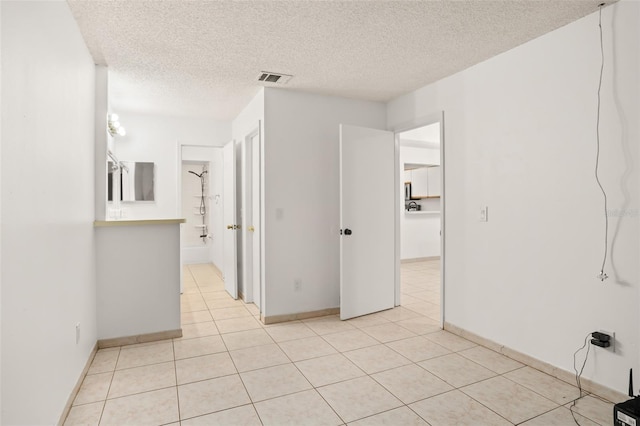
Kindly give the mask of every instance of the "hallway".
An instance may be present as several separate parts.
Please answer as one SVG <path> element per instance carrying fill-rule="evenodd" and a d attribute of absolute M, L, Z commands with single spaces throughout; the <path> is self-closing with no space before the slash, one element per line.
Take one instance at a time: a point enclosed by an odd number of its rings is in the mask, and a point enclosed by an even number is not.
<path fill-rule="evenodd" d="M 346 321 L 332 316 L 265 326 L 260 323 L 256 306 L 230 299 L 212 265 L 191 265 L 184 268 L 184 293 L 182 297 L 183 338 L 101 350 L 97 353 L 65 424 L 118 425 L 311 425 L 373 424 L 434 425 L 468 424 L 479 425 L 573 425 L 568 406 L 578 395 L 578 388 L 440 329 L 436 321 L 439 296 L 427 277 L 440 280 L 436 270 L 428 264 L 403 264 L 403 295 L 406 306 Z M 587 395 L 575 408 L 581 425 L 610 424 L 611 404 Z"/>

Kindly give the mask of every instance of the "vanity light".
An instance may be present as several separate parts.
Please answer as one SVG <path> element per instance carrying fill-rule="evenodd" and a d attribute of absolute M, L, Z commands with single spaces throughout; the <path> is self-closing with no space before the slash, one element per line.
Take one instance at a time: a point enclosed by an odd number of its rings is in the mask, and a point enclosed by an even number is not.
<path fill-rule="evenodd" d="M 125 128 L 120 125 L 118 114 L 109 114 L 108 117 L 108 130 L 109 134 L 113 137 L 120 136 L 125 136 L 126 132 Z"/>

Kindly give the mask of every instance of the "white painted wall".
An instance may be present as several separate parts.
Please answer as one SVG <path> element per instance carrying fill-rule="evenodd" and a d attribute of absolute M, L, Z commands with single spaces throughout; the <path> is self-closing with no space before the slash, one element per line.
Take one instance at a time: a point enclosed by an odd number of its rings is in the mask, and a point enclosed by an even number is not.
<path fill-rule="evenodd" d="M 339 307 L 339 123 L 348 124 L 381 129 L 385 127 L 385 104 L 275 89 L 265 89 L 265 141 L 264 146 L 266 237 L 266 300 L 263 311 L 266 316 L 312 311 Z M 302 284 L 301 291 L 294 291 L 294 282 L 298 278 Z M 376 208 L 374 199 L 371 207 Z"/>
<path fill-rule="evenodd" d="M 622 1 L 602 10 L 606 61 L 602 92 L 601 151 L 600 176 L 609 196 L 611 257 L 605 267 L 611 278 L 603 283 L 596 279 L 603 253 L 603 203 L 594 179 L 596 100 L 600 62 L 597 12 L 593 14 L 453 76 L 391 101 L 388 105 L 388 128 L 443 110 L 445 127 L 446 194 L 445 321 L 571 372 L 574 353 L 589 332 L 600 329 L 615 331 L 619 342 L 616 354 L 597 348 L 592 352 L 583 376 L 625 393 L 629 367 L 639 370 L 639 319 L 638 174 L 639 106 L 640 2 Z M 489 205 L 489 223 L 479 223 L 479 206 Z"/>
<path fill-rule="evenodd" d="M 124 111 L 111 111 L 119 115 L 120 122 L 127 130 L 126 136 L 114 139 L 114 152 L 120 161 L 145 161 L 154 162 L 156 166 L 155 192 L 156 202 L 122 203 L 124 219 L 144 219 L 175 218 L 180 210 L 181 201 L 177 199 L 178 189 L 178 144 L 193 145 L 222 146 L 231 138 L 231 125 L 227 122 L 217 122 L 209 118 L 193 117 L 175 117 L 150 115 Z"/>
<path fill-rule="evenodd" d="M 3 92 L 1 102 L 2 140 L 1 189 L 2 313 L 2 414 L 0 423 L 7 425 L 40 425 L 57 423 L 69 396 L 81 373 L 96 342 L 96 294 L 94 252 L 94 92 L 95 67 L 66 2 L 1 2 L 2 65 L 1 78 Z M 80 341 L 76 343 L 75 323 L 81 323 Z"/>
<path fill-rule="evenodd" d="M 180 329 L 180 239 L 179 224 L 162 225 L 114 226 L 96 227 L 96 254 L 98 339 L 106 339 L 139 335 Z"/>
<path fill-rule="evenodd" d="M 440 256 L 440 214 L 426 214 L 422 211 L 418 213 L 406 213 L 404 196 L 400 196 L 401 256 L 401 260 Z M 400 161 L 399 170 L 404 171 L 404 163 L 421 164 L 440 164 L 440 149 L 402 145 L 404 140 L 400 139 Z M 423 209 L 439 209 L 439 200 L 431 199 L 430 200 L 416 201 L 421 204 Z M 401 187 L 401 194 L 404 194 L 404 179 L 400 179 Z M 439 128 L 438 124 L 433 126 Z"/>

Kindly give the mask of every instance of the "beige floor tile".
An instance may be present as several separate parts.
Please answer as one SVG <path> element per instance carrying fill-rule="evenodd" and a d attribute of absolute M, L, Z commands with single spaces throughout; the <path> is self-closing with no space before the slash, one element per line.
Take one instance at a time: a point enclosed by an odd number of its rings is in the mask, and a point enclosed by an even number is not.
<path fill-rule="evenodd" d="M 406 306 L 406 305 L 423 301 L 425 300 L 421 299 L 408 294 L 402 294 L 401 297 L 401 304 L 402 306 Z"/>
<path fill-rule="evenodd" d="M 509 372 L 503 376 L 553 401 L 558 404 L 563 405 L 576 399 L 579 397 L 579 390 L 574 386 L 534 369 L 529 366 Z"/>
<path fill-rule="evenodd" d="M 340 352 L 344 352 L 378 344 L 380 343 L 372 337 L 360 330 L 351 330 L 342 332 L 323 335 L 323 339 L 325 340 Z"/>
<path fill-rule="evenodd" d="M 138 346 L 123 347 L 120 352 L 116 368 L 118 370 L 146 365 L 162 363 L 163 362 L 173 361 L 174 357 L 173 348 L 173 344 L 170 340 L 164 342 Z"/>
<path fill-rule="evenodd" d="M 113 375 L 110 371 L 109 373 L 104 373 L 92 375 L 88 375 L 84 378 L 83 382 L 73 403 L 73 405 L 78 405 L 96 402 L 105 400 L 107 396 Z"/>
<path fill-rule="evenodd" d="M 111 348 L 107 350 L 98 350 L 87 373 L 88 375 L 109 372 L 114 372 L 120 351 L 120 347 L 116 348 Z"/>
<path fill-rule="evenodd" d="M 363 376 L 366 374 L 342 354 L 335 354 L 322 357 L 301 361 L 295 363 L 298 368 L 314 387 L 318 387 Z"/>
<path fill-rule="evenodd" d="M 308 337 L 317 336 L 317 334 L 303 323 L 301 322 L 294 322 L 290 323 L 286 323 L 270 325 L 265 327 L 266 332 L 278 343 L 285 341 Z"/>
<path fill-rule="evenodd" d="M 362 328 L 361 330 L 377 340 L 383 343 L 399 340 L 415 336 L 414 333 L 394 323 L 388 323 L 369 327 Z"/>
<path fill-rule="evenodd" d="M 569 409 L 562 407 L 556 409 L 541 415 L 521 424 L 523 426 L 558 426 L 575 425 L 575 422 Z M 598 424 L 584 417 L 579 414 L 575 413 L 575 417 L 578 422 L 579 426 L 598 426 Z"/>
<path fill-rule="evenodd" d="M 88 404 L 71 407 L 68 415 L 64 422 L 64 426 L 98 426 L 104 405 L 104 402 L 98 402 L 96 403 Z"/>
<path fill-rule="evenodd" d="M 453 388 L 442 380 L 418 366 L 414 364 L 396 368 L 372 375 L 372 378 L 382 385 L 396 397 L 406 404 L 410 403 L 452 390 Z"/>
<path fill-rule="evenodd" d="M 160 389 L 176 385 L 175 371 L 174 362 L 169 362 L 165 363 L 157 364 L 121 370 L 117 370 L 114 375 L 109 392 L 108 398 L 112 398 Z"/>
<path fill-rule="evenodd" d="M 153 424 L 157 425 L 171 423 L 179 420 L 177 395 L 175 387 L 113 399 L 107 400 L 105 405 L 104 410 L 100 424 L 120 426 L 125 425 L 149 425 Z"/>
<path fill-rule="evenodd" d="M 250 397 L 253 402 L 260 401 L 298 392 L 304 390 L 310 389 L 313 387 L 293 364 L 285 364 L 241 373 L 240 375 Z"/>
<path fill-rule="evenodd" d="M 602 425 L 608 425 L 612 423 L 613 404 L 602 400 L 590 395 L 577 399 L 576 404 L 573 408 L 573 411 L 593 421 Z M 564 406 L 568 408 L 572 405 L 568 404 Z"/>
<path fill-rule="evenodd" d="M 410 409 L 406 407 L 400 407 L 350 423 L 349 426 L 391 426 L 395 425 L 410 426 L 429 426 L 426 422 Z"/>
<path fill-rule="evenodd" d="M 355 329 L 355 327 L 346 321 L 341 321 L 338 316 L 325 316 L 327 317 L 316 318 L 303 321 L 309 328 L 319 335 L 334 333 Z"/>
<path fill-rule="evenodd" d="M 249 404 L 238 407 L 202 416 L 192 418 L 181 422 L 181 426 L 228 426 L 232 425 L 243 426 L 261 426 L 262 424 L 252 404 Z"/>
<path fill-rule="evenodd" d="M 524 366 L 523 364 L 496 352 L 480 346 L 478 346 L 458 352 L 458 354 L 475 362 L 499 374 L 503 374 L 513 370 L 515 370 Z"/>
<path fill-rule="evenodd" d="M 293 362 L 338 353 L 335 349 L 319 336 L 305 338 L 278 343 L 280 347 Z"/>
<path fill-rule="evenodd" d="M 395 308 L 378 313 L 377 315 L 381 316 L 381 317 L 393 322 L 405 320 L 420 317 L 420 314 L 401 306 Z"/>
<path fill-rule="evenodd" d="M 512 424 L 508 421 L 468 396 L 459 391 L 456 390 L 443 394 L 411 404 L 410 408 L 418 414 L 432 426 L 447 426 L 451 425 L 462 426 L 507 426 Z"/>
<path fill-rule="evenodd" d="M 551 410 L 557 408 L 556 404 L 526 388 L 502 377 L 495 377 L 490 379 L 470 385 L 461 389 L 466 394 L 484 405 L 508 420 L 517 424 L 525 421 Z"/>
<path fill-rule="evenodd" d="M 209 299 L 205 299 L 208 307 L 211 310 L 227 308 L 234 308 L 243 307 L 243 303 L 240 299 L 236 300 L 229 298 Z"/>
<path fill-rule="evenodd" d="M 411 363 L 411 361 L 389 348 L 383 345 L 377 345 L 343 353 L 344 355 L 360 368 L 368 374 L 371 374 L 409 364 Z"/>
<path fill-rule="evenodd" d="M 439 318 L 440 312 L 439 304 L 436 304 L 424 301 L 422 301 L 415 303 L 402 305 L 406 308 L 412 310 L 418 314 L 428 316 L 428 317 Z"/>
<path fill-rule="evenodd" d="M 213 320 L 208 310 L 202 310 L 204 311 L 189 312 L 181 314 L 181 324 L 184 325 L 202 322 L 209 322 Z"/>
<path fill-rule="evenodd" d="M 486 368 L 455 353 L 454 353 L 426 360 L 417 363 L 422 367 L 442 379 L 456 388 L 468 385 L 492 377 L 496 376 L 496 373 Z"/>
<path fill-rule="evenodd" d="M 276 343 L 267 345 L 260 346 L 259 351 L 254 348 L 248 348 L 232 351 L 230 351 L 230 354 L 236 367 L 239 372 L 243 372 L 283 364 L 290 363 L 289 359 Z"/>
<path fill-rule="evenodd" d="M 212 336 L 208 336 L 182 340 L 177 340 L 174 342 L 175 358 L 176 360 L 210 354 L 222 352 L 226 351 L 226 347 L 222 339 L 219 335 L 214 335 Z"/>
<path fill-rule="evenodd" d="M 219 353 L 180 360 L 176 360 L 176 372 L 178 385 L 225 376 L 237 373 L 235 366 L 227 352 Z"/>
<path fill-rule="evenodd" d="M 255 407 L 259 414 L 262 421 L 265 426 L 280 426 L 287 425 L 296 426 L 300 425 L 311 426 L 324 426 L 341 425 L 342 421 L 335 413 L 332 409 L 314 389 L 301 392 L 257 403 L 256 402 Z"/>
<path fill-rule="evenodd" d="M 208 309 L 208 307 L 204 300 L 199 300 L 197 301 L 185 301 L 181 302 L 181 312 L 184 313 L 192 312 L 196 311 L 200 311 Z"/>
<path fill-rule="evenodd" d="M 208 321 L 206 322 L 202 322 L 190 324 L 182 325 L 182 337 L 174 340 L 181 340 L 215 335 L 219 334 L 218 330 L 213 321 Z"/>
<path fill-rule="evenodd" d="M 477 345 L 470 341 L 455 335 L 449 332 L 443 330 L 438 332 L 426 334 L 425 337 L 446 348 L 450 350 L 455 352 L 468 349 Z"/>
<path fill-rule="evenodd" d="M 345 423 L 383 412 L 403 405 L 401 402 L 379 384 L 369 377 L 362 377 L 318 388 L 318 391 Z"/>
<path fill-rule="evenodd" d="M 207 302 L 212 300 L 223 299 L 229 299 L 231 298 L 229 294 L 225 291 L 224 290 L 220 291 L 215 291 L 204 293 L 202 293 L 202 298 Z"/>
<path fill-rule="evenodd" d="M 260 314 L 260 310 L 256 304 L 254 303 L 245 303 L 244 307 L 254 316 L 259 316 Z"/>
<path fill-rule="evenodd" d="M 422 335 L 435 332 L 443 330 L 438 321 L 425 317 L 416 317 L 418 318 L 406 319 L 408 320 L 397 321 L 396 324 L 416 334 Z"/>
<path fill-rule="evenodd" d="M 358 328 L 368 327 L 382 324 L 390 322 L 390 321 L 379 315 L 371 314 L 372 315 L 367 315 L 359 317 L 354 318 L 347 320 L 347 323 Z"/>
<path fill-rule="evenodd" d="M 264 329 L 252 329 L 254 330 L 249 330 L 232 333 L 223 334 L 222 337 L 228 350 L 234 350 L 274 343 L 273 339 L 269 335 Z"/>
<path fill-rule="evenodd" d="M 252 316 L 252 314 L 243 306 L 236 306 L 238 307 L 233 307 L 214 309 L 210 310 L 212 316 L 214 320 L 222 320 L 226 319 L 243 317 Z"/>
<path fill-rule="evenodd" d="M 221 320 L 215 322 L 219 330 L 222 334 L 262 328 L 261 324 L 257 320 L 251 316 L 246 316 L 248 317 L 243 317 Z"/>
<path fill-rule="evenodd" d="M 437 357 L 451 353 L 449 350 L 421 336 L 409 338 L 388 343 L 385 345 L 414 362 L 418 362 Z"/>
<path fill-rule="evenodd" d="M 247 404 L 251 401 L 238 375 L 232 375 L 178 386 L 178 390 L 181 420 L 232 408 Z"/>

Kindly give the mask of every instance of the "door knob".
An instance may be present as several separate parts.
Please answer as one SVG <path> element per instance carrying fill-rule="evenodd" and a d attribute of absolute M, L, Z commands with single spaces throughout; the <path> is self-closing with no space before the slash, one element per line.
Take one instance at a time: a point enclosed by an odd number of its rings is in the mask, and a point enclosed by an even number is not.
<path fill-rule="evenodd" d="M 227 225 L 227 229 L 235 229 L 234 226 L 235 225 Z"/>
<path fill-rule="evenodd" d="M 344 234 L 347 235 L 352 235 L 352 230 L 351 230 L 347 228 L 344 230 Z"/>
<path fill-rule="evenodd" d="M 255 230 L 254 226 L 249 226 L 248 229 L 248 231 L 252 232 L 256 231 Z"/>

